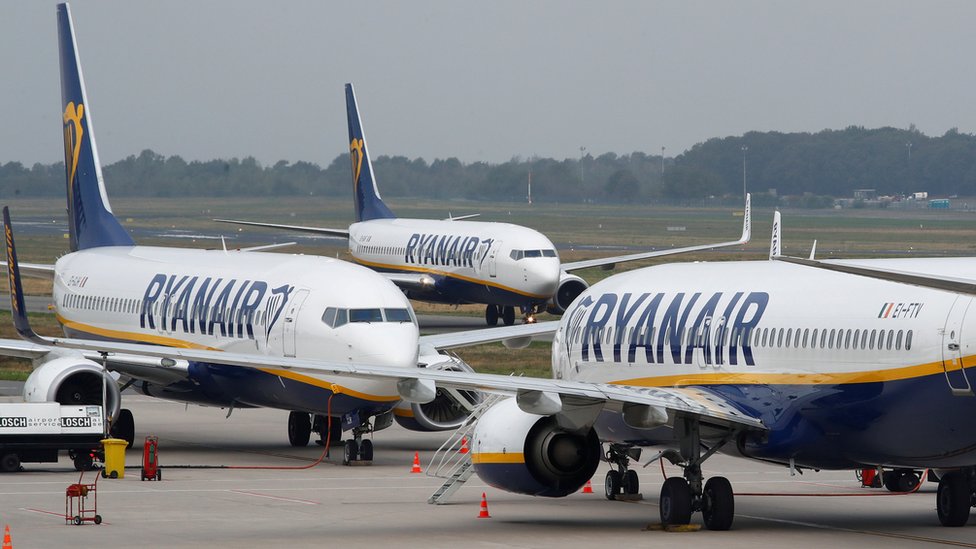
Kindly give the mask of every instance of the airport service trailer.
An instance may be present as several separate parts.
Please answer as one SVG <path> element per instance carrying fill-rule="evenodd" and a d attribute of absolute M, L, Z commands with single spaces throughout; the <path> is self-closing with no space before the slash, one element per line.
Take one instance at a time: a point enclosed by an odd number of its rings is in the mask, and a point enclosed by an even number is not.
<path fill-rule="evenodd" d="M 64 405 L 53 403 L 0 403 L 0 471 L 7 472 L 19 471 L 21 462 L 57 462 L 59 450 L 67 450 L 77 469 L 84 470 L 91 466 L 92 454 L 100 451 L 103 434 L 103 417 L 101 405 Z"/>

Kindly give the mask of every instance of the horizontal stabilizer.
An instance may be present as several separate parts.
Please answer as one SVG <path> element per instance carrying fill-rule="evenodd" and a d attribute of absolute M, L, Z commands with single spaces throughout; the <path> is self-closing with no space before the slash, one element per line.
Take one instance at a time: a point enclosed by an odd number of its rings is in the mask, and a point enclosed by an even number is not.
<path fill-rule="evenodd" d="M 278 229 L 309 233 L 324 236 L 339 238 L 349 238 L 349 230 L 292 225 L 235 220 L 223 219 L 214 219 L 213 221 L 217 222 L 257 227 Z"/>

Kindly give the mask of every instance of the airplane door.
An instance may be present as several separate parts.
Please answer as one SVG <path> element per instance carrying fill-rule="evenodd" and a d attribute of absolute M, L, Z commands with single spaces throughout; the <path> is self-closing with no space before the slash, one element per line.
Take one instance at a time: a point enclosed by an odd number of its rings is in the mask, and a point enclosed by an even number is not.
<path fill-rule="evenodd" d="M 298 314 L 309 293 L 307 289 L 296 290 L 295 297 L 286 305 L 286 309 L 282 320 L 283 332 L 283 353 L 285 357 L 296 357 L 297 322 Z"/>
<path fill-rule="evenodd" d="M 942 357 L 945 374 L 950 390 L 954 396 L 973 396 L 973 390 L 964 368 L 963 357 L 972 351 L 968 349 L 970 344 L 964 341 L 962 337 L 965 316 L 974 298 L 960 295 L 956 299 L 947 317 L 943 333 Z"/>

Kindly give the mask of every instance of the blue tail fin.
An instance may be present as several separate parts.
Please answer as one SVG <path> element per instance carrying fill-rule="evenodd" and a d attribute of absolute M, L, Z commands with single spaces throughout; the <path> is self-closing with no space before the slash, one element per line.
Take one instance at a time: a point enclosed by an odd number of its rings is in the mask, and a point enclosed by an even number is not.
<path fill-rule="evenodd" d="M 64 134 L 67 199 L 69 222 L 70 247 L 72 251 L 95 247 L 134 245 L 133 240 L 113 215 L 106 195 L 91 122 L 91 116 L 74 35 L 69 5 L 60 3 L 57 9 L 58 17 Z"/>
<path fill-rule="evenodd" d="M 350 142 L 350 155 L 352 166 L 353 185 L 356 215 L 357 222 L 374 219 L 391 218 L 396 217 L 382 200 L 377 189 L 370 159 L 366 147 L 366 143 L 352 84 L 345 84 L 348 129 Z"/>

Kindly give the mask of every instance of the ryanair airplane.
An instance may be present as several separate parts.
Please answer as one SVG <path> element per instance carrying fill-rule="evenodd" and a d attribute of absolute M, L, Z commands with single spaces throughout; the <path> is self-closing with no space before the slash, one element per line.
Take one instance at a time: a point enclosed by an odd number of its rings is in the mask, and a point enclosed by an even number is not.
<path fill-rule="evenodd" d="M 569 273 L 591 267 L 611 268 L 619 263 L 748 243 L 750 232 L 750 211 L 747 202 L 742 236 L 737 241 L 602 258 L 561 264 L 555 247 L 547 237 L 530 228 L 507 223 L 463 221 L 464 217 L 441 220 L 397 218 L 382 200 L 375 180 L 352 83 L 345 87 L 356 222 L 347 230 L 220 219 L 216 221 L 245 225 L 276 228 L 347 238 L 350 252 L 356 262 L 384 273 L 412 299 L 429 302 L 455 304 L 476 303 L 486 304 L 485 318 L 488 325 L 496 325 L 500 318 L 506 326 L 515 323 L 515 308 L 519 308 L 527 322 L 533 322 L 535 313 L 545 310 L 558 315 L 589 285 L 582 278 Z"/>
<path fill-rule="evenodd" d="M 244 370 L 219 361 L 156 360 L 137 355 L 108 355 L 100 349 L 83 352 L 14 343 L 0 344 L 0 353 L 33 359 L 35 368 L 25 384 L 25 400 L 81 404 L 102 403 L 105 368 L 119 378 L 107 379 L 105 400 L 115 435 L 133 442 L 135 424 L 130 411 L 121 408 L 121 391 L 131 386 L 150 396 L 229 408 L 271 407 L 290 411 L 287 434 L 291 445 L 306 446 L 312 429 L 337 442 L 345 431 L 353 432 L 346 444 L 346 461 L 372 460 L 372 443 L 362 435 L 389 425 L 395 418 L 408 428 L 426 430 L 457 428 L 478 396 L 470 392 L 451 392 L 424 406 L 402 403 L 395 384 L 389 380 L 354 378 L 329 373 L 302 374 L 278 368 L 271 358 L 323 358 L 351 365 L 369 364 L 400 369 L 417 369 L 420 343 L 436 353 L 436 344 L 419 338 L 415 316 L 405 295 L 386 278 L 369 269 L 336 259 L 246 251 L 202 250 L 137 246 L 113 214 L 104 187 L 69 6 L 61 3 L 58 12 L 70 251 L 53 265 L 19 265 L 25 273 L 53 280 L 55 311 L 66 336 L 94 342 L 124 342 L 243 354 L 266 367 Z M 11 223 L 4 217 L 9 266 L 16 266 Z M 17 301 L 15 312 L 24 313 L 23 302 Z M 11 279 L 12 288 L 21 291 L 19 280 Z"/>
<path fill-rule="evenodd" d="M 688 524 L 696 511 L 708 529 L 729 530 L 734 520 L 734 493 L 725 476 L 704 477 L 702 465 L 716 451 L 797 469 L 857 469 L 883 467 L 890 471 L 890 489 L 909 492 L 920 480 L 914 471 L 927 467 L 939 477 L 937 516 L 944 526 L 963 526 L 976 499 L 976 323 L 966 322 L 976 291 L 976 262 L 971 258 L 820 261 L 775 255 L 771 261 L 671 264 L 645 268 L 609 277 L 581 293 L 556 326 L 526 325 L 504 328 L 513 338 L 522 330 L 554 330 L 551 380 L 426 369 L 409 369 L 282 357 L 276 360 L 280 370 L 396 380 L 401 397 L 414 402 L 433 397 L 438 390 L 489 390 L 514 396 L 487 408 L 476 424 L 470 452 L 476 473 L 488 484 L 510 492 L 558 498 L 579 491 L 604 459 L 614 465 L 604 478 L 607 498 L 639 492 L 639 477 L 629 463 L 640 459 L 642 446 L 665 447 L 648 461 L 667 459 L 684 473 L 667 479 L 660 490 L 660 516 L 665 524 Z M 157 359 L 214 361 L 212 351 L 38 338 L 19 314 L 20 334 L 42 346 L 140 354 Z M 222 353 L 221 361 L 247 368 L 266 367 L 250 356 Z"/>

